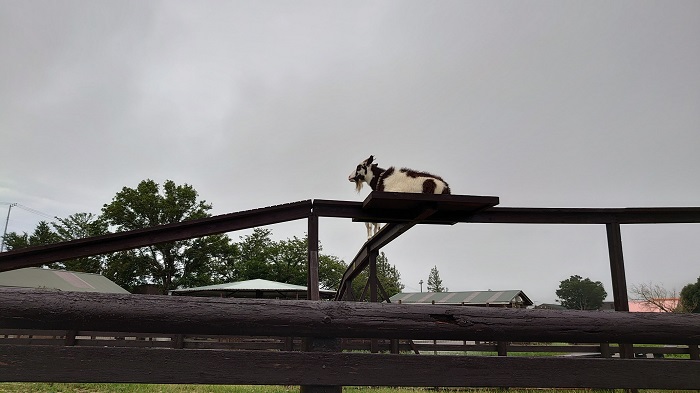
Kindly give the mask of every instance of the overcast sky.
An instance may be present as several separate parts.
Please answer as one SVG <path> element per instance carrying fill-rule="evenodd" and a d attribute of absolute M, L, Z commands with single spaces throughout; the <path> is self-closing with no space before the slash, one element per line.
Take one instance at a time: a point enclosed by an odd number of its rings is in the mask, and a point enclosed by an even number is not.
<path fill-rule="evenodd" d="M 437 173 L 449 182 L 454 194 L 499 196 L 503 207 L 621 207 L 700 206 L 700 30 L 698 1 L 283 1 L 0 1 L 0 203 L 0 218 L 4 225 L 8 204 L 15 202 L 51 216 L 65 217 L 78 212 L 98 213 L 123 186 L 134 187 L 143 179 L 191 184 L 219 214 L 308 199 L 364 200 L 368 187 L 358 195 L 346 176 L 372 153 L 380 166 L 403 166 Z M 451 291 L 521 289 L 536 303 L 553 302 L 559 282 L 575 274 L 601 281 L 610 295 L 612 291 L 604 226 L 461 224 L 415 227 L 384 249 L 389 261 L 398 268 L 407 291 L 418 291 L 434 265 Z M 628 286 L 651 281 L 676 290 L 700 277 L 700 224 L 622 226 Z M 350 262 L 366 238 L 364 224 L 328 218 L 320 220 L 322 251 Z M 32 232 L 42 215 L 13 208 L 7 231 Z M 305 234 L 306 221 L 271 226 L 276 240 Z M 229 234 L 235 241 L 247 232 Z"/>

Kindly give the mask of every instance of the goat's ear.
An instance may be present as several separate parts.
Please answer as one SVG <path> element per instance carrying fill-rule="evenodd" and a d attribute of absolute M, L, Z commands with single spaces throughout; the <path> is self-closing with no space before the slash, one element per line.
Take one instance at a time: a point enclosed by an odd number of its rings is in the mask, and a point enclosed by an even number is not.
<path fill-rule="evenodd" d="M 366 160 L 366 163 L 367 165 L 371 165 L 374 159 L 373 155 L 369 155 L 371 156 Z"/>

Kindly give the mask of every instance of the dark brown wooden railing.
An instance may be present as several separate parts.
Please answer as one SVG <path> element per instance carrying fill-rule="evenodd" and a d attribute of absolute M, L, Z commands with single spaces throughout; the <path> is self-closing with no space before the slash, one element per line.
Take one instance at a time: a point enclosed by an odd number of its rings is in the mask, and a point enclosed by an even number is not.
<path fill-rule="evenodd" d="M 304 337 L 316 340 L 335 340 L 341 337 L 353 338 L 499 341 L 616 342 L 635 344 L 689 344 L 695 346 L 700 343 L 700 315 L 651 314 L 614 312 L 583 312 L 347 302 L 231 299 L 80 293 L 59 293 L 37 290 L 2 290 L 0 294 L 0 326 L 14 329 L 33 328 L 47 331 L 108 331 L 112 334 L 137 331 L 170 335 L 262 335 Z M 331 352 L 267 351 L 165 348 L 155 345 L 151 348 L 36 345 L 3 345 L 0 339 L 0 381 L 102 382 L 257 384 L 318 385 L 577 387 L 656 388 L 695 389 L 700 387 L 700 362 L 696 360 L 632 359 L 545 358 L 539 357 L 427 356 Z"/>
<path fill-rule="evenodd" d="M 22 342 L 0 337 L 0 381 L 187 383 L 303 385 L 302 391 L 338 391 L 341 385 L 637 388 L 700 389 L 700 315 L 691 315 L 614 312 L 576 312 L 345 302 L 252 300 L 46 292 L 27 290 L 0 290 L 0 329 L 62 331 L 63 345 L 35 340 Z M 390 223 L 360 249 L 341 282 L 340 298 L 347 298 L 350 281 L 364 268 L 370 268 L 370 301 L 386 297 L 372 272 L 378 250 L 415 225 L 469 223 L 601 224 L 606 228 L 616 310 L 624 312 L 627 302 L 620 225 L 663 223 L 700 223 L 700 208 L 562 209 L 498 208 L 496 197 L 442 196 L 373 193 L 363 202 L 329 201 L 305 201 L 46 246 L 0 253 L 0 271 L 93 255 L 299 219 L 309 220 L 309 298 L 318 300 L 318 216 Z M 430 340 L 482 341 L 476 347 L 507 355 L 524 342 L 587 343 L 604 358 L 412 355 L 419 348 L 460 350 L 453 344 L 430 344 Z M 197 336 L 266 336 L 303 338 L 302 353 L 297 340 L 289 339 L 276 351 L 201 349 L 187 345 L 186 337 Z M 85 332 L 110 335 L 131 334 L 143 339 L 157 335 L 170 335 L 168 346 L 154 343 L 145 349 L 139 345 L 92 346 L 80 336 Z M 672 345 L 676 347 L 653 347 L 647 353 L 687 353 L 689 359 L 633 359 L 638 345 Z M 400 354 L 340 353 L 350 339 L 369 340 L 371 350 L 411 351 Z M 622 358 L 609 357 L 619 351 Z"/>

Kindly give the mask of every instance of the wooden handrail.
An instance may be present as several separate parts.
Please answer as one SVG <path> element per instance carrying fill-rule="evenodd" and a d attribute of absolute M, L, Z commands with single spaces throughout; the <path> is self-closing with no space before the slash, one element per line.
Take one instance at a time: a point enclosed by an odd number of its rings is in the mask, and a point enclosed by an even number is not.
<path fill-rule="evenodd" d="M 487 308 L 437 305 L 397 304 L 346 302 L 207 298 L 65 292 L 34 290 L 0 290 L 0 328 L 133 332 L 137 327 L 141 332 L 179 334 L 267 335 L 273 336 L 395 338 L 496 341 L 572 342 L 610 342 L 644 344 L 700 344 L 700 314 L 640 313 Z"/>

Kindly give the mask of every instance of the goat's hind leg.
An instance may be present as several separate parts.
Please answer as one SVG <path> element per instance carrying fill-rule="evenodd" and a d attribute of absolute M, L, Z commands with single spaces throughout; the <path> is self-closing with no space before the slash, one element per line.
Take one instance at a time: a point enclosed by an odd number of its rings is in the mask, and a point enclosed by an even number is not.
<path fill-rule="evenodd" d="M 367 237 L 368 239 L 377 234 L 381 228 L 381 224 L 377 223 L 375 223 L 365 222 L 366 227 L 367 231 Z"/>

